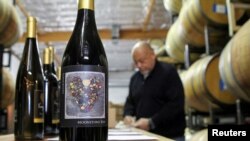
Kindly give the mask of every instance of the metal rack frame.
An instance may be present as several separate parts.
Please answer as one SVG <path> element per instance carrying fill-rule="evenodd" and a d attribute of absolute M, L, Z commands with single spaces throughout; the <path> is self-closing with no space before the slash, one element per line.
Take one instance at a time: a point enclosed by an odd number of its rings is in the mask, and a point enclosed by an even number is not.
<path fill-rule="evenodd" d="M 240 28 L 242 26 L 238 25 L 237 24 L 235 18 L 235 9 L 250 9 L 250 4 L 242 3 L 238 2 L 234 2 L 231 0 L 226 0 L 227 9 L 228 13 L 227 11 L 228 18 L 229 28 L 229 36 L 233 36 L 235 32 L 237 32 Z"/>

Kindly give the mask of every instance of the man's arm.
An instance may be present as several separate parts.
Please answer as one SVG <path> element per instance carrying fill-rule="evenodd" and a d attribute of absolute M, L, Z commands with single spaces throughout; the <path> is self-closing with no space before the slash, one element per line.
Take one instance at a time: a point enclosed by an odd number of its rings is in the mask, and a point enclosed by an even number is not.
<path fill-rule="evenodd" d="M 124 120 L 124 124 L 129 125 L 133 124 L 135 121 L 135 117 L 133 117 L 134 115 L 134 111 L 135 107 L 134 106 L 133 101 L 130 97 L 129 95 L 126 100 L 126 102 L 124 108 L 124 115 L 123 115 L 124 117 L 123 122 Z"/>
<path fill-rule="evenodd" d="M 135 115 L 135 106 L 132 96 L 132 91 L 131 93 L 132 89 L 131 85 L 132 81 L 132 78 L 129 85 L 129 93 L 126 100 L 124 107 L 124 114 L 123 112 L 124 120 L 123 119 L 124 123 L 130 125 L 134 123 L 135 119 L 133 116 Z"/>

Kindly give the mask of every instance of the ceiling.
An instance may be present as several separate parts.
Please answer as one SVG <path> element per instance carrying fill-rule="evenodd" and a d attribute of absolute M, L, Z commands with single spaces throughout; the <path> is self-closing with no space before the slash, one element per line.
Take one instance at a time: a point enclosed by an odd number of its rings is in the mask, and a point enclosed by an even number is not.
<path fill-rule="evenodd" d="M 163 5 L 163 0 L 104 0 L 95 0 L 95 13 L 96 21 L 98 29 L 107 28 L 112 28 L 112 25 L 118 25 L 122 28 L 141 28 L 144 22 L 148 12 L 151 7 L 152 2 L 154 2 L 152 8 L 151 17 L 147 28 L 165 28 L 170 26 L 170 16 L 165 9 Z M 39 0 L 18 0 L 16 4 L 23 6 L 27 14 L 37 17 L 40 30 L 40 32 L 53 31 L 72 31 L 74 26 L 77 12 L 77 0 Z M 24 28 L 25 26 L 25 20 L 23 20 Z M 25 19 L 24 17 L 21 19 Z"/>
<path fill-rule="evenodd" d="M 98 30 L 110 30 L 112 37 L 108 38 L 102 39 L 107 55 L 109 63 L 109 69 L 112 71 L 122 71 L 133 70 L 133 63 L 130 54 L 131 47 L 140 39 L 135 37 L 124 39 L 120 39 L 113 31 L 129 30 L 134 29 L 149 31 L 156 29 L 166 30 L 166 33 L 171 24 L 171 17 L 169 12 L 164 8 L 162 0 L 95 0 L 95 16 Z M 38 34 L 42 36 L 48 33 L 56 33 L 60 34 L 65 32 L 71 34 L 75 23 L 77 11 L 77 0 L 16 0 L 16 4 L 17 10 L 20 15 L 22 22 L 22 33 L 25 33 L 26 29 L 26 17 L 29 15 L 35 16 L 38 21 Z M 68 40 L 68 37 L 61 39 L 54 39 L 49 41 L 50 38 L 46 38 L 46 41 L 40 41 L 38 36 L 40 52 L 49 44 L 51 44 L 55 47 L 56 53 L 56 63 L 60 65 L 61 58 Z M 22 54 L 22 50 L 19 49 L 23 47 L 24 40 L 21 40 L 12 47 L 13 52 L 20 58 Z M 113 36 L 119 39 L 114 40 L 112 39 Z M 25 34 L 22 35 L 25 39 Z M 143 39 L 149 39 L 148 37 Z"/>

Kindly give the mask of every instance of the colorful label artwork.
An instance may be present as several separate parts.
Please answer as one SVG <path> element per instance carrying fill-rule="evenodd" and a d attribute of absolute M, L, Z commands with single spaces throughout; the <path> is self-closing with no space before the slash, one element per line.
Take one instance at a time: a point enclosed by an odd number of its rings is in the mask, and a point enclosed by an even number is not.
<path fill-rule="evenodd" d="M 65 119 L 75 119 L 84 118 L 88 119 L 99 118 L 105 118 L 105 74 L 101 72 L 96 72 L 86 71 L 80 72 L 67 72 L 65 75 Z"/>

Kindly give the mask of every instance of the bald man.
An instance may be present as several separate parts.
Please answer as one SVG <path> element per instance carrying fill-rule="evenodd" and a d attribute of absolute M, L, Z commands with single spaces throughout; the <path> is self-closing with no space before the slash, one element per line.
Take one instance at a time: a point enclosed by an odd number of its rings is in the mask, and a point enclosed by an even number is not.
<path fill-rule="evenodd" d="M 145 130 L 164 136 L 171 138 L 177 141 L 185 141 L 184 130 L 186 126 L 184 108 L 184 93 L 182 83 L 176 70 L 172 65 L 160 62 L 158 62 L 155 55 L 153 50 L 150 45 L 146 42 L 140 41 L 133 46 L 132 53 L 132 57 L 136 66 L 138 70 L 131 78 L 129 86 L 129 94 L 126 100 L 124 108 L 124 123 Z"/>

